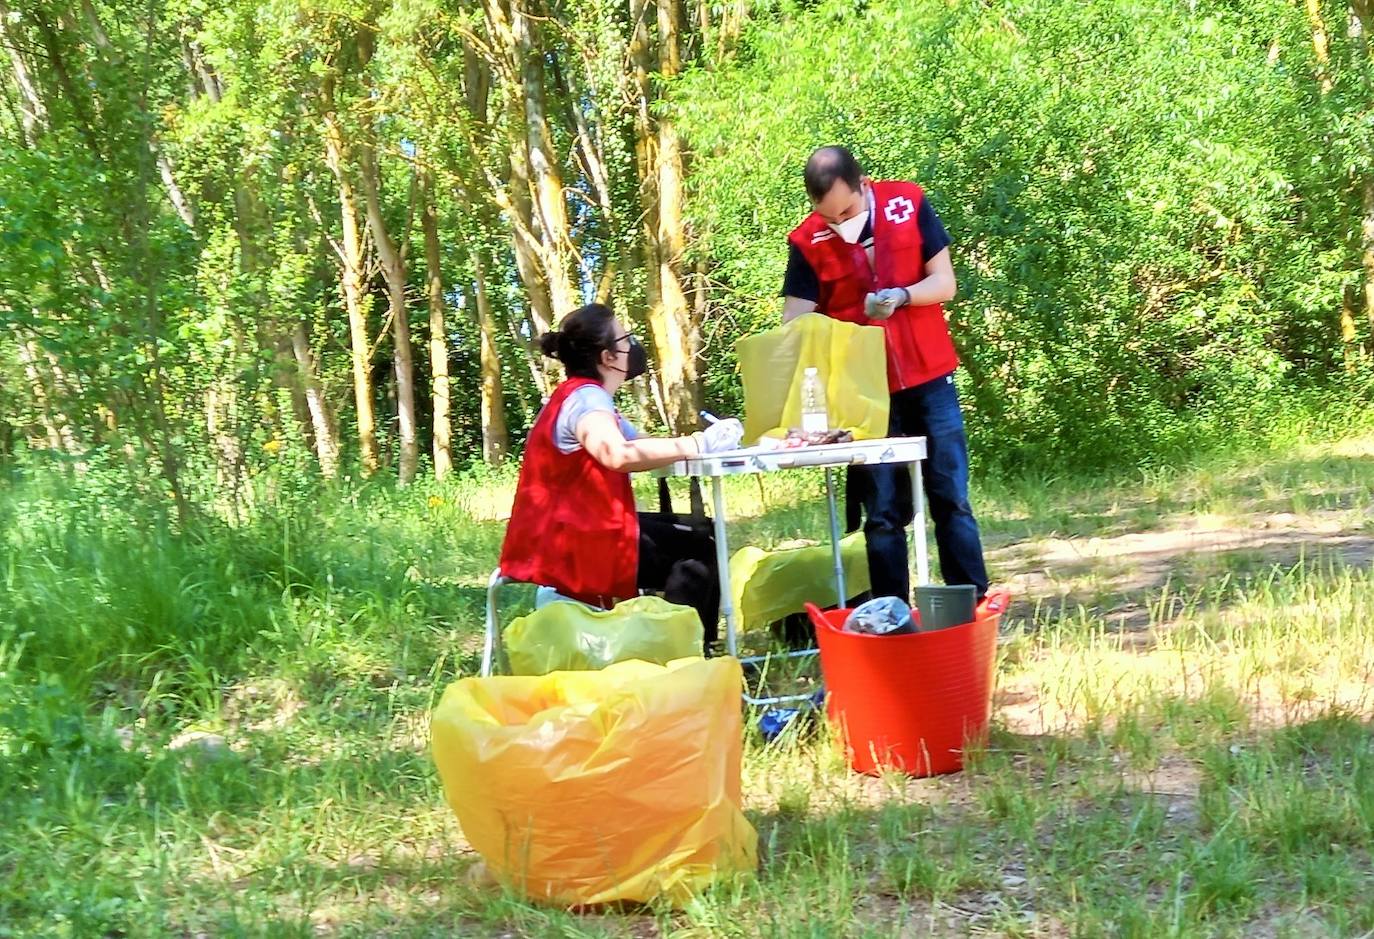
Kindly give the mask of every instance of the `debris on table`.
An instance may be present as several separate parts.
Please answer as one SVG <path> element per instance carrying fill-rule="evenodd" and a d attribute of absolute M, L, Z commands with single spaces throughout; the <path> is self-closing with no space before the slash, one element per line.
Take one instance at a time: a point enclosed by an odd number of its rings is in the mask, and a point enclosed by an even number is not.
<path fill-rule="evenodd" d="M 813 446 L 854 442 L 853 431 L 845 429 L 833 429 L 821 432 L 806 432 L 798 428 L 791 428 L 785 438 L 765 436 L 758 439 L 757 446 L 767 450 L 792 449 Z"/>

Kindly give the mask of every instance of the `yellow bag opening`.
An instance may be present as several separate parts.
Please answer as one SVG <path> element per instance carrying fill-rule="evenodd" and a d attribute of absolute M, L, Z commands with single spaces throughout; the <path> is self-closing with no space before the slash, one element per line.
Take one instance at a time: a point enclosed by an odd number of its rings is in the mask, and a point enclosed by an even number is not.
<path fill-rule="evenodd" d="M 735 658 L 692 658 L 662 666 L 637 661 L 618 663 L 598 672 L 559 672 L 537 677 L 508 676 L 463 679 L 449 686 L 432 716 L 432 750 L 448 799 L 466 838 L 500 882 L 530 898 L 566 906 L 663 899 L 681 906 L 719 877 L 755 870 L 757 835 L 741 811 L 742 672 Z"/>
<path fill-rule="evenodd" d="M 637 659 L 660 664 L 700 654 L 704 629 L 694 608 L 677 605 L 655 596 L 644 596 L 621 602 L 610 610 L 595 610 L 576 602 L 558 601 L 512 622 L 503 632 L 503 642 L 512 675 L 541 675 L 560 670 L 598 670 L 616 662 Z"/>
<path fill-rule="evenodd" d="M 808 601 L 824 608 L 836 602 L 833 555 L 829 543 L 806 547 L 768 551 L 752 546 L 739 549 L 730 560 L 730 576 L 735 608 L 743 629 L 762 628 L 791 614 L 803 612 Z M 861 531 L 841 539 L 841 554 L 849 599 L 870 589 L 865 537 Z"/>
<path fill-rule="evenodd" d="M 806 367 L 816 367 L 825 387 L 831 427 L 851 430 L 856 440 L 885 438 L 888 432 L 889 398 L 884 330 L 880 327 L 855 325 L 818 314 L 805 314 L 779 328 L 738 340 L 736 345 L 745 399 L 745 439 L 750 445 L 763 436 L 784 437 L 789 429 L 800 426 L 800 388 Z"/>

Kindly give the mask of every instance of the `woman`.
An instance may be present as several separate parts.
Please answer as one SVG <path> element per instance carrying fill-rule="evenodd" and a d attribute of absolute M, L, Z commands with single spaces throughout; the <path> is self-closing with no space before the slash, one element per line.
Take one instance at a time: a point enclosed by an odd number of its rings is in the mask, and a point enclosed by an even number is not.
<path fill-rule="evenodd" d="M 568 315 L 557 330 L 540 337 L 542 352 L 561 361 L 568 376 L 547 401 L 530 432 L 499 566 L 506 576 L 526 582 L 552 586 L 564 595 L 605 609 L 644 590 L 662 592 L 669 601 L 695 607 L 701 617 L 708 645 L 715 638 L 720 600 L 714 542 L 652 515 L 637 514 L 629 473 L 659 468 L 700 454 L 735 449 L 744 432 L 738 420 L 725 420 L 690 436 L 670 438 L 640 437 L 616 410 L 612 397 L 622 384 L 646 373 L 646 350 L 604 304 L 589 304 Z"/>

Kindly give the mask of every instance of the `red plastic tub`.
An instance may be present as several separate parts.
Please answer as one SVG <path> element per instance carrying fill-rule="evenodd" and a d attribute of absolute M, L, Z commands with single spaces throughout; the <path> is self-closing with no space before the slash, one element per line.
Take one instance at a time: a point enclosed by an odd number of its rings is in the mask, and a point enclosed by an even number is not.
<path fill-rule="evenodd" d="M 997 593 L 981 604 L 974 622 L 934 631 L 894 636 L 875 636 L 842 631 L 850 610 L 823 612 L 813 605 L 806 607 L 816 629 L 829 716 L 841 732 L 852 769 L 872 775 L 891 768 L 916 776 L 936 775 L 961 770 L 966 743 L 984 740 L 991 708 L 998 628 L 1008 597 Z"/>

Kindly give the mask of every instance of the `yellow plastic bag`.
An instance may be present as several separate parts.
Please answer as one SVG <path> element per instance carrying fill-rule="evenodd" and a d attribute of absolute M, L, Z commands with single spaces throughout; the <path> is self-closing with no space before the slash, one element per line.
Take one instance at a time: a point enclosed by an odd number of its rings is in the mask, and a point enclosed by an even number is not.
<path fill-rule="evenodd" d="M 825 607 L 835 603 L 834 564 L 830 544 L 768 552 L 750 545 L 736 551 L 730 561 L 730 574 L 735 608 L 743 629 L 763 627 L 793 613 L 802 612 L 807 601 Z M 844 567 L 848 599 L 870 589 L 865 537 L 861 531 L 841 539 L 841 555 Z"/>
<path fill-rule="evenodd" d="M 745 440 L 752 444 L 761 436 L 784 437 L 789 429 L 800 426 L 800 388 L 806 367 L 816 367 L 825 385 L 831 426 L 851 430 L 857 440 L 887 437 L 889 405 L 884 329 L 851 324 L 819 314 L 805 314 L 779 328 L 740 339 L 736 345 L 745 398 Z"/>
<path fill-rule="evenodd" d="M 619 603 L 612 610 L 594 610 L 580 603 L 559 600 L 512 622 L 503 633 L 503 642 L 512 675 L 541 675 L 560 670 L 597 670 L 616 662 L 637 659 L 660 664 L 701 653 L 703 631 L 699 616 L 694 608 L 677 605 L 655 596 L 643 596 Z"/>
<path fill-rule="evenodd" d="M 465 678 L 449 686 L 432 716 L 432 751 L 450 804 L 467 839 L 499 881 L 533 899 L 568 906 L 663 898 L 680 906 L 718 877 L 755 870 L 757 835 L 741 811 L 740 784 L 742 733 L 740 664 L 732 658 L 697 658 L 657 665 L 636 661 L 618 663 L 598 672 L 558 672 L 538 677 Z"/>

